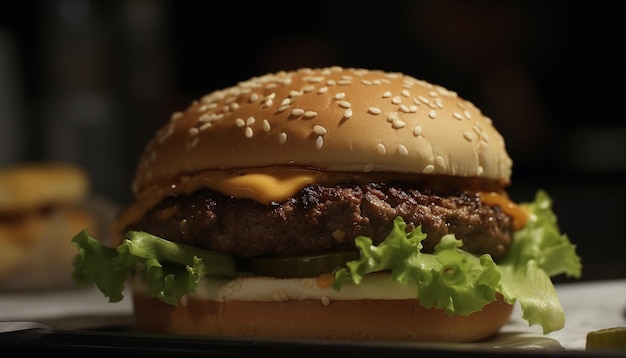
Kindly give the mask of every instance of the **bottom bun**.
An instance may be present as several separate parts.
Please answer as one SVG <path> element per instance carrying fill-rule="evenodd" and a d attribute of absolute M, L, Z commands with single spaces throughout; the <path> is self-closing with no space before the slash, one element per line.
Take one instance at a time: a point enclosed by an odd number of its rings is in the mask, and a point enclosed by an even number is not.
<path fill-rule="evenodd" d="M 427 309 L 420 305 L 417 299 L 385 300 L 335 300 L 328 302 L 308 299 L 266 302 L 250 301 L 227 301 L 221 302 L 189 296 L 178 306 L 170 305 L 136 291 L 133 295 L 134 314 L 138 329 L 144 332 L 222 337 L 277 339 L 350 340 L 380 340 L 438 342 L 476 342 L 494 335 L 509 319 L 513 308 L 500 297 L 479 311 L 467 316 L 449 316 L 441 309 Z"/>

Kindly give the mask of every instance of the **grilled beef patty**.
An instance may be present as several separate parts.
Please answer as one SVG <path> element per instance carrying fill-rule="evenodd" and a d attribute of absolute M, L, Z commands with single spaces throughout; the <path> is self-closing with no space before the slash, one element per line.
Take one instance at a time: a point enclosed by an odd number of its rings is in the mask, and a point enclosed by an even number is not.
<path fill-rule="evenodd" d="M 419 225 L 428 236 L 423 242 L 423 252 L 431 252 L 444 235 L 453 233 L 463 241 L 463 249 L 476 254 L 490 253 L 494 259 L 501 257 L 510 246 L 513 229 L 513 220 L 497 206 L 488 206 L 482 203 L 477 194 L 462 192 L 439 194 L 412 188 L 402 184 L 382 183 L 355 184 L 351 183 L 328 187 L 320 185 L 310 185 L 285 202 L 265 205 L 249 199 L 238 199 L 205 188 L 191 195 L 178 195 L 168 197 L 151 210 L 138 222 L 130 226 L 127 230 L 142 230 L 167 239 L 245 257 L 270 256 L 286 256 L 327 252 L 331 250 L 349 250 L 355 248 L 354 238 L 363 235 L 370 237 L 375 244 L 382 242 L 391 229 L 394 218 L 400 215 L 407 222 L 407 232 Z"/>

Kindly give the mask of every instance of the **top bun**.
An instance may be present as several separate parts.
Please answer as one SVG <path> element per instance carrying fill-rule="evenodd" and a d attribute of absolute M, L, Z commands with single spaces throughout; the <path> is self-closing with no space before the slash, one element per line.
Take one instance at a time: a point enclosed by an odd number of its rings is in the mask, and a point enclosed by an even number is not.
<path fill-rule="evenodd" d="M 490 179 L 509 184 L 512 162 L 506 151 L 503 138 L 493 126 L 492 121 L 471 103 L 445 88 L 399 73 L 390 73 L 377 70 L 332 67 L 281 72 L 252 78 L 235 86 L 212 92 L 194 103 L 183 112 L 174 113 L 169 123 L 159 130 L 142 155 L 132 188 L 137 196 L 152 185 L 206 170 L 234 169 L 277 166 L 311 167 L 327 171 L 350 172 L 379 172 L 433 174 Z"/>
<path fill-rule="evenodd" d="M 89 189 L 89 181 L 86 173 L 81 169 L 71 164 L 55 163 L 26 163 L 0 169 L 0 212 L 14 212 L 33 209 L 44 205 L 57 204 L 74 204 L 83 200 L 87 197 Z"/>

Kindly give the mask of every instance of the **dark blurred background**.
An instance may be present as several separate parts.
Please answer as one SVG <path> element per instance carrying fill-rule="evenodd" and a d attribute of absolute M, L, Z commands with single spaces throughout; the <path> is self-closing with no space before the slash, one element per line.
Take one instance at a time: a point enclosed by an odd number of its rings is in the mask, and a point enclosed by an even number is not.
<path fill-rule="evenodd" d="M 245 2 L 140 0 L 118 1 L 71 0 L 26 1 L 4 1 L 0 7 L 0 166 L 27 161 L 66 161 L 85 167 L 91 176 L 94 192 L 122 205 L 131 199 L 130 184 L 140 151 L 157 128 L 168 120 L 171 112 L 179 110 L 206 93 L 270 71 L 333 65 L 400 71 L 454 90 L 483 109 L 507 139 L 508 149 L 515 163 L 510 194 L 517 201 L 531 200 L 539 187 L 551 194 L 562 229 L 578 247 L 584 265 L 583 280 L 626 278 L 626 236 L 622 225 L 626 220 L 626 131 L 624 100 L 625 20 L 619 2 L 422 0 L 392 1 Z"/>

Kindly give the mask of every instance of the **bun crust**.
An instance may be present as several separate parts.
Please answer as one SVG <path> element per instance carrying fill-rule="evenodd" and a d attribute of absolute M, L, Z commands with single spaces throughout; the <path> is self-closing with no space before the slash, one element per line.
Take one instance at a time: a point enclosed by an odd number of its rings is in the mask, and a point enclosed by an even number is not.
<path fill-rule="evenodd" d="M 509 184 L 512 163 L 506 151 L 503 138 L 493 126 L 492 121 L 471 103 L 442 87 L 402 74 L 371 70 L 334 68 L 302 69 L 256 77 L 229 88 L 218 90 L 201 98 L 183 112 L 175 113 L 167 124 L 159 130 L 142 155 L 132 189 L 138 196 L 152 185 L 169 181 L 181 175 L 188 175 L 207 170 L 277 166 L 300 166 L 340 172 L 379 172 L 436 174 L 497 180 Z"/>
<path fill-rule="evenodd" d="M 136 327 L 145 332 L 185 335 L 195 335 L 260 339 L 370 340 L 437 342 L 475 342 L 492 336 L 508 321 L 513 308 L 501 298 L 485 306 L 483 310 L 467 316 L 449 316 L 442 310 L 426 309 L 415 299 L 393 300 L 333 300 L 326 305 L 318 300 L 293 300 L 278 302 L 229 301 L 221 302 L 189 298 L 184 305 L 173 306 L 135 292 L 133 299 Z"/>
<path fill-rule="evenodd" d="M 0 170 L 0 212 L 13 212 L 36 208 L 42 205 L 57 204 L 74 204 L 85 199 L 89 190 L 89 182 L 86 172 L 74 166 L 54 163 L 35 163 L 20 165 Z"/>

